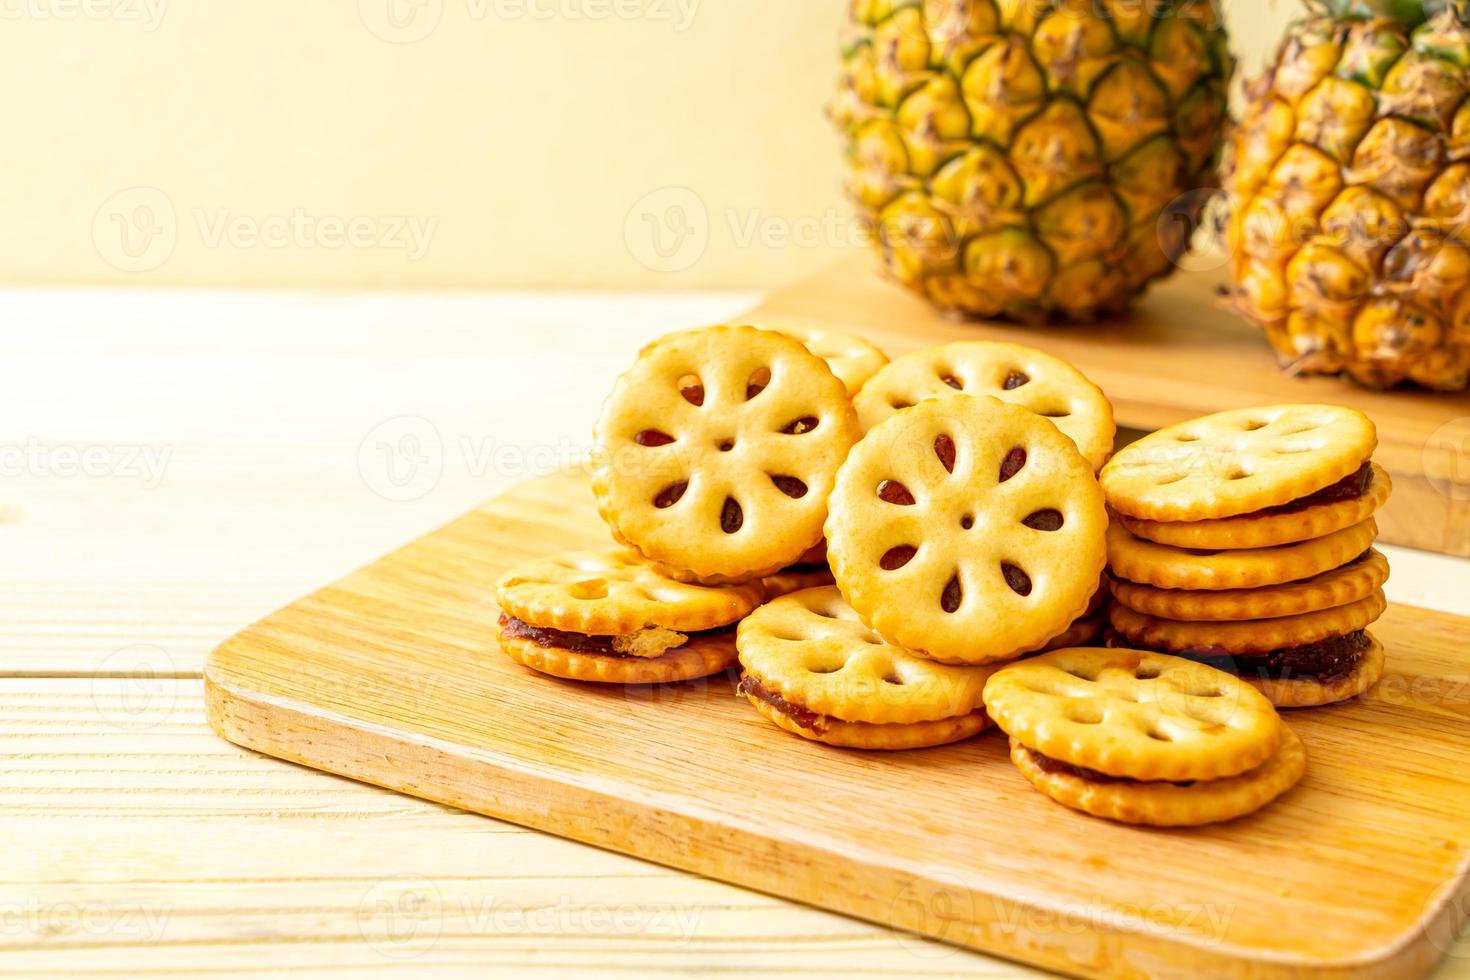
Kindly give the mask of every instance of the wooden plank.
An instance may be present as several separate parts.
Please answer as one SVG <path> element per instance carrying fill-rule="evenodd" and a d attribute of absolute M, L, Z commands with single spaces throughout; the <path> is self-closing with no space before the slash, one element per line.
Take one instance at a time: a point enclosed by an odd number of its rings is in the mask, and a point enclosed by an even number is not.
<path fill-rule="evenodd" d="M 171 679 L 146 687 L 103 679 L 0 679 L 0 952 L 0 975 L 224 975 L 282 970 L 350 976 L 407 970 L 415 976 L 554 975 L 618 970 L 629 975 L 699 973 L 714 968 L 792 976 L 876 972 L 1016 976 L 1024 971 L 967 952 L 453 809 L 267 758 L 220 740 L 205 724 L 202 684 Z"/>
<path fill-rule="evenodd" d="M 749 322 L 778 327 L 785 323 L 816 323 L 866 336 L 892 354 L 963 338 L 1005 340 L 1035 346 L 1073 362 L 1108 394 L 1120 424 L 1149 431 L 1178 421 L 1231 408 L 1287 402 L 1324 402 L 1358 407 L 1377 422 L 1381 442 L 1376 459 L 1392 473 L 1396 492 L 1378 519 L 1385 541 L 1438 552 L 1470 557 L 1470 393 L 1449 394 L 1414 391 L 1375 392 L 1332 378 L 1293 378 L 1282 374 L 1261 332 L 1215 302 L 1215 287 L 1224 280 L 1212 273 L 1179 273 L 1153 288 L 1128 317 L 1093 324 L 1048 328 L 946 318 L 919 298 L 878 277 L 870 257 L 852 258 L 816 276 L 774 293 L 746 315 Z"/>
<path fill-rule="evenodd" d="M 533 481 L 248 629 L 215 651 L 205 669 L 211 724 L 229 739 L 274 755 L 861 917 L 1072 973 L 1103 976 L 1283 975 L 1408 976 L 1428 970 L 1462 916 L 1470 841 L 1470 678 L 1462 650 L 1470 621 L 1395 605 L 1376 629 L 1390 651 L 1389 676 L 1360 703 L 1291 716 L 1313 760 L 1304 784 L 1264 812 L 1228 825 L 1185 831 L 1148 831 L 1096 821 L 1056 806 L 1030 790 L 1006 761 L 1002 739 L 992 736 L 933 751 L 877 756 L 828 749 L 782 734 L 735 698 L 726 679 L 660 689 L 611 689 L 557 682 L 528 673 L 493 649 L 491 583 L 501 570 L 531 554 L 606 539 L 584 483 L 573 476 Z"/>

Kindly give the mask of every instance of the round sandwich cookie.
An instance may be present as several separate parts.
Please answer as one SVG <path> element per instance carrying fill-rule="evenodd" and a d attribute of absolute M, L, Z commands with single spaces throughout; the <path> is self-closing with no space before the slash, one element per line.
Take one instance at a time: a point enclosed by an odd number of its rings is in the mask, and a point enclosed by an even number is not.
<path fill-rule="evenodd" d="M 984 699 L 989 715 L 1010 736 L 1012 760 L 1036 789 L 1059 803 L 1094 815 L 1127 823 L 1158 826 L 1191 826 L 1228 820 L 1253 812 L 1294 786 L 1305 770 L 1305 752 L 1298 738 L 1281 722 L 1273 706 L 1259 691 L 1230 674 L 1190 661 L 1150 652 L 1116 649 L 1062 649 L 1002 667 L 987 682 Z"/>
<path fill-rule="evenodd" d="M 1117 602 L 1137 612 L 1165 619 L 1201 622 L 1272 619 L 1314 612 L 1346 605 L 1370 597 L 1388 580 L 1389 568 L 1386 558 L 1375 549 L 1370 550 L 1345 564 L 1301 581 L 1257 588 L 1210 590 L 1164 589 L 1108 576 L 1107 586 Z"/>
<path fill-rule="evenodd" d="M 1374 424 L 1359 411 L 1332 405 L 1280 405 L 1227 411 L 1170 426 L 1148 435 L 1120 450 L 1103 469 L 1099 477 L 1111 508 L 1126 517 L 1156 522 L 1190 522 L 1232 517 L 1290 504 L 1330 487 L 1362 469 L 1378 444 Z"/>
<path fill-rule="evenodd" d="M 723 587 L 698 586 L 669 579 L 623 548 L 570 552 L 525 562 L 506 573 L 495 585 L 500 611 L 498 640 L 503 652 L 532 669 L 566 679 L 627 684 L 667 683 L 711 675 L 731 667 L 737 658 L 731 626 L 763 602 L 764 590 L 758 583 Z"/>
<path fill-rule="evenodd" d="M 1112 452 L 1116 430 L 1112 407 L 1102 391 L 1071 364 L 1033 348 L 1007 343 L 983 341 L 961 341 L 916 351 L 896 359 L 880 370 L 853 400 L 864 432 L 905 408 L 931 398 L 958 395 L 986 395 L 1021 406 L 1048 419 L 1075 444 L 1096 471 Z"/>
<path fill-rule="evenodd" d="M 1138 612 L 1121 604 L 1111 605 L 1107 615 L 1113 630 L 1131 646 L 1174 653 L 1203 653 L 1211 655 L 1252 654 L 1309 644 L 1361 630 L 1376 621 L 1387 608 L 1386 598 L 1381 589 L 1364 598 L 1341 606 L 1288 616 L 1259 620 L 1193 622 L 1162 618 Z"/>
<path fill-rule="evenodd" d="M 1135 536 L 1175 547 L 1202 549 L 1242 549 L 1268 547 L 1320 537 L 1364 521 L 1377 512 L 1392 494 L 1392 483 L 1388 473 L 1375 463 L 1368 462 L 1343 479 L 1308 496 L 1283 504 L 1232 517 L 1182 522 L 1163 522 L 1138 519 L 1119 514 L 1117 519 Z"/>
<path fill-rule="evenodd" d="M 1257 588 L 1308 579 L 1346 564 L 1369 550 L 1377 535 L 1377 524 L 1372 518 L 1319 538 L 1274 547 L 1232 550 L 1182 549 L 1138 538 L 1116 521 L 1107 530 L 1109 568 L 1115 577 L 1164 589 L 1216 591 Z"/>
<path fill-rule="evenodd" d="M 1096 591 L 1106 556 L 1106 511 L 1090 465 L 1072 442 L 1045 419 L 1024 408 L 987 397 L 929 399 L 896 414 L 866 433 L 839 472 L 826 527 L 829 561 L 839 588 L 864 622 L 887 641 L 929 659 L 956 664 L 982 664 L 1005 660 L 1045 644 L 1085 613 Z"/>
<path fill-rule="evenodd" d="M 763 579 L 766 596 L 768 601 L 800 590 L 830 586 L 835 583 L 829 565 L 824 561 L 819 563 L 800 563 L 791 566 Z"/>
<path fill-rule="evenodd" d="M 1105 605 L 1108 594 L 1106 585 L 1100 584 L 1082 615 L 1061 632 L 1036 649 L 1026 653 L 1042 653 L 1067 647 L 1080 647 L 1094 645 L 1099 645 L 1107 626 L 1107 619 Z"/>
<path fill-rule="evenodd" d="M 865 626 L 835 587 L 800 590 L 767 603 L 741 622 L 736 636 L 743 676 L 738 690 L 771 722 L 801 737 L 845 748 L 892 750 L 928 747 L 958 741 L 991 727 L 982 705 L 982 692 L 993 668 L 949 666 L 922 659 L 884 641 Z"/>
<path fill-rule="evenodd" d="M 849 395 L 855 395 L 873 375 L 888 363 L 887 354 L 865 339 L 843 332 L 805 325 L 790 324 L 772 328 L 796 339 L 811 352 L 826 361 L 835 376 L 844 383 Z"/>
<path fill-rule="evenodd" d="M 1385 649 L 1369 631 L 1361 629 L 1313 642 L 1262 652 L 1227 655 L 1211 655 L 1193 652 L 1174 654 L 1235 675 L 1258 690 L 1278 708 L 1299 708 L 1323 706 L 1343 701 L 1367 692 L 1381 680 L 1385 665 Z M 1110 642 L 1118 642 L 1116 635 Z"/>
<path fill-rule="evenodd" d="M 856 417 L 845 388 L 824 361 L 784 334 L 747 327 L 715 327 L 673 334 L 649 345 L 607 398 L 595 430 L 593 486 L 601 515 L 618 541 L 629 546 L 672 578 L 708 585 L 754 581 L 795 563 L 820 540 L 834 475 L 858 435 Z"/>

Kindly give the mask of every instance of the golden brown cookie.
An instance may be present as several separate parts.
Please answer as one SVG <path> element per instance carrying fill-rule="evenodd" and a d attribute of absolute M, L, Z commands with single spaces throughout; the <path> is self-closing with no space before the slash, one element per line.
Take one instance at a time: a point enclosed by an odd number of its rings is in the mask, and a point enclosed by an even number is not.
<path fill-rule="evenodd" d="M 1292 504 L 1231 517 L 1197 521 L 1165 522 L 1142 520 L 1119 514 L 1117 519 L 1136 536 L 1176 547 L 1202 549 L 1239 549 L 1267 547 L 1320 537 L 1366 520 L 1380 509 L 1392 492 L 1392 483 L 1388 473 L 1375 463 L 1369 463 L 1371 478 L 1362 494 L 1353 498 L 1312 504 L 1299 508 Z"/>
<path fill-rule="evenodd" d="M 809 726 L 798 722 L 789 714 L 768 702 L 752 696 L 747 691 L 747 697 L 763 717 L 784 730 L 807 739 L 842 748 L 876 751 L 894 751 L 925 748 L 953 743 L 973 736 L 992 727 L 983 709 L 961 717 L 905 724 L 879 724 L 846 722 L 833 718 L 820 719 Z"/>
<path fill-rule="evenodd" d="M 810 351 L 827 362 L 833 373 L 846 387 L 850 396 L 856 394 L 871 377 L 888 362 L 887 354 L 867 340 L 850 334 L 806 324 L 799 325 L 787 323 L 773 328 L 798 340 Z"/>
<path fill-rule="evenodd" d="M 1033 348 L 1007 343 L 984 341 L 961 341 L 916 351 L 901 357 L 879 370 L 854 400 L 864 432 L 901 410 L 926 399 L 960 394 L 986 395 L 1021 406 L 1047 418 L 1074 443 L 1096 471 L 1112 451 L 1116 429 L 1111 405 L 1100 389 L 1069 363 Z"/>
<path fill-rule="evenodd" d="M 714 587 L 683 583 L 666 577 L 631 552 L 611 546 L 603 549 L 568 552 L 525 562 L 504 574 L 496 584 L 497 605 L 508 615 L 536 627 L 583 634 L 624 636 L 655 626 L 685 634 L 714 629 L 738 621 L 762 602 L 765 594 L 759 584 Z"/>
<path fill-rule="evenodd" d="M 596 425 L 593 482 L 600 512 L 617 540 L 633 548 L 672 578 L 711 584 L 751 581 L 785 568 L 818 542 L 835 473 L 857 436 L 856 417 L 844 387 L 822 360 L 786 334 L 746 327 L 716 327 L 673 334 L 646 347 L 632 368 L 619 378 Z"/>
<path fill-rule="evenodd" d="M 1154 521 L 1179 522 L 1230 517 L 1288 503 L 1307 496 L 1352 474 L 1370 457 L 1378 441 L 1374 424 L 1359 411 L 1330 405 L 1281 405 L 1228 411 L 1166 427 L 1125 447 L 1104 466 L 1100 478 L 1110 506 L 1122 515 Z"/>
<path fill-rule="evenodd" d="M 1378 551 L 1371 549 L 1366 554 L 1346 564 L 1300 581 L 1251 589 L 1203 590 L 1164 589 L 1109 577 L 1108 588 L 1119 603 L 1138 612 L 1162 618 L 1196 622 L 1271 619 L 1302 614 L 1345 605 L 1370 596 L 1384 585 L 1389 575 L 1388 561 Z"/>
<path fill-rule="evenodd" d="M 1091 815 L 1134 825 L 1157 826 L 1195 826 L 1235 819 L 1260 809 L 1298 783 L 1305 771 L 1306 751 L 1296 734 L 1283 725 L 1280 748 L 1259 766 L 1229 778 L 1184 783 L 1089 778 L 1089 774 L 1058 767 L 1012 738 L 1010 742 L 1012 761 L 1035 788 L 1058 803 Z"/>
<path fill-rule="evenodd" d="M 1093 645 L 1101 636 L 1106 625 L 1106 617 L 1100 613 L 1093 613 L 1075 621 L 1060 634 L 1050 640 L 1037 651 L 1042 653 L 1070 647 L 1080 647 Z"/>
<path fill-rule="evenodd" d="M 809 565 L 802 563 L 787 568 L 763 579 L 767 601 L 801 590 L 829 586 L 835 583 L 830 569 L 825 563 Z"/>
<path fill-rule="evenodd" d="M 1381 589 L 1364 598 L 1341 606 L 1277 618 L 1237 621 L 1192 622 L 1161 618 L 1138 612 L 1121 604 L 1111 605 L 1108 614 L 1112 628 L 1131 645 L 1172 652 L 1216 655 L 1262 653 L 1309 644 L 1360 630 L 1378 620 L 1388 604 Z"/>
<path fill-rule="evenodd" d="M 1263 587 L 1310 578 L 1343 565 L 1367 551 L 1377 536 L 1376 522 L 1371 519 L 1317 539 L 1269 548 L 1217 551 L 1179 549 L 1138 538 L 1115 521 L 1107 531 L 1109 566 L 1115 577 L 1168 589 L 1217 591 Z"/>
<path fill-rule="evenodd" d="M 949 666 L 925 660 L 887 643 L 866 627 L 834 586 L 793 592 L 761 607 L 741 622 L 736 639 L 744 674 L 741 691 L 769 717 L 777 713 L 787 720 L 782 726 L 810 738 L 851 747 L 900 748 L 939 744 L 929 738 L 961 732 L 970 734 L 984 726 L 982 693 L 991 668 Z"/>
<path fill-rule="evenodd" d="M 1380 642 L 1370 632 L 1367 636 L 1369 643 L 1355 666 L 1345 675 L 1328 678 L 1306 677 L 1255 677 L 1247 671 L 1241 678 L 1258 689 L 1278 708 L 1301 708 L 1321 706 L 1344 701 L 1366 692 L 1379 682 L 1384 672 L 1385 652 Z"/>
<path fill-rule="evenodd" d="M 1027 748 L 1059 762 L 1112 776 L 1144 781 L 1211 780 L 1234 776 L 1260 765 L 1278 751 L 1282 727 L 1274 708 L 1258 691 L 1235 676 L 1201 664 L 1153 652 L 1115 648 L 1069 648 L 1028 658 L 999 669 L 987 683 L 983 701 L 996 724 Z"/>
<path fill-rule="evenodd" d="M 509 635 L 503 623 L 498 639 L 502 651 L 515 660 L 532 669 L 549 675 L 572 680 L 616 684 L 663 684 L 695 679 L 719 673 L 735 665 L 738 659 L 733 631 L 700 634 L 692 637 L 683 645 L 656 657 L 618 656 L 592 652 L 580 652 L 557 645 L 544 645 L 533 638 Z"/>
<path fill-rule="evenodd" d="M 842 593 L 871 628 L 890 642 L 940 662 L 978 664 L 1001 661 L 1043 644 L 1083 614 L 1095 592 L 1105 557 L 1106 512 L 1091 467 L 1068 438 L 1030 410 L 987 397 L 930 399 L 893 416 L 870 431 L 854 449 L 839 473 L 826 528 L 829 562 Z"/>

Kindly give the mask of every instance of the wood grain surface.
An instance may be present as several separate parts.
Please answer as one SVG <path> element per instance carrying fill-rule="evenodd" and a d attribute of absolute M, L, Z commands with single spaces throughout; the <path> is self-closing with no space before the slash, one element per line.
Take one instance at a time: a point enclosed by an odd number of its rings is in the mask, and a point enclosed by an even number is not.
<path fill-rule="evenodd" d="M 210 723 L 230 740 L 269 754 L 941 939 L 1071 973 L 1093 976 L 1416 976 L 1430 969 L 1461 919 L 1470 841 L 1470 674 L 1462 651 L 1470 620 L 1396 605 L 1376 629 L 1390 652 L 1389 676 L 1362 702 L 1290 716 L 1312 758 L 1304 784 L 1260 814 L 1227 825 L 1188 831 L 1145 831 L 1085 818 L 1034 794 L 1005 759 L 1003 740 L 994 734 L 944 749 L 879 756 L 825 748 L 783 734 L 733 697 L 728 678 L 661 688 L 607 688 L 549 680 L 508 661 L 493 646 L 491 583 L 499 572 L 524 557 L 604 539 L 583 478 L 571 474 L 530 482 L 247 629 L 213 652 L 204 672 Z"/>
<path fill-rule="evenodd" d="M 864 335 L 893 355 L 924 346 L 966 338 L 1004 340 L 1035 346 L 1073 362 L 1107 393 L 1121 426 L 1147 431 L 1190 418 L 1233 408 L 1289 402 L 1322 402 L 1356 407 L 1378 424 L 1380 444 L 1375 457 L 1392 475 L 1396 492 L 1378 518 L 1384 541 L 1438 552 L 1470 556 L 1470 393 L 1441 394 L 1418 391 L 1374 392 L 1334 378 L 1293 378 L 1282 373 L 1261 332 L 1216 303 L 1215 286 L 1224 280 L 1208 272 L 1181 273 L 1156 286 L 1130 315 L 1087 325 L 1041 329 L 946 318 L 923 301 L 877 276 L 873 261 L 864 256 L 839 264 L 824 273 L 774 293 L 747 315 L 750 322 L 777 327 L 786 322 L 819 324 Z"/>

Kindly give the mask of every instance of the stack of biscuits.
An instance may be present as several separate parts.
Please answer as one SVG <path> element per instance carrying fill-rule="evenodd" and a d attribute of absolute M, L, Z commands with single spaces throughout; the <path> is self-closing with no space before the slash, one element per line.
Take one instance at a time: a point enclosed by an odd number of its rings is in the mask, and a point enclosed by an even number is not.
<path fill-rule="evenodd" d="M 1382 612 L 1386 563 L 1373 549 L 1373 512 L 1388 494 L 1388 477 L 1368 461 L 1376 442 L 1371 424 L 1356 413 L 1317 406 L 1289 406 L 1201 419 L 1142 440 L 1110 460 L 1115 433 L 1111 404 L 1072 364 L 1019 345 L 968 340 L 915 352 L 891 362 L 870 343 L 830 331 L 722 326 L 675 332 L 648 345 L 613 387 L 594 430 L 593 489 L 611 544 L 531 560 L 507 572 L 497 584 L 500 648 L 522 665 L 559 678 L 615 684 L 672 684 L 739 669 L 738 693 L 770 724 L 805 739 L 849 749 L 909 750 L 952 743 L 998 725 L 1010 735 L 1012 760 L 1039 791 L 1076 810 L 1137 824 L 1180 825 L 1230 819 L 1263 806 L 1301 778 L 1306 753 L 1272 706 L 1323 703 L 1358 692 L 1378 678 L 1383 655 L 1364 627 Z"/>
<path fill-rule="evenodd" d="M 1370 689 L 1383 674 L 1384 650 L 1367 629 L 1386 609 L 1387 560 L 1371 546 L 1378 532 L 1373 516 L 1392 492 L 1388 474 L 1370 459 L 1378 441 L 1373 423 L 1358 411 L 1330 405 L 1285 405 L 1224 412 L 1161 429 L 1120 450 L 1100 474 L 1113 519 L 1109 531 L 1110 643 L 1159 651 L 1195 660 L 1240 675 L 1280 707 L 1307 707 L 1343 701 Z"/>
<path fill-rule="evenodd" d="M 913 353 L 890 364 L 877 347 L 840 333 L 788 327 L 779 332 L 746 327 L 708 327 L 671 334 L 646 347 L 606 401 L 595 431 L 594 492 L 616 546 L 535 559 L 507 572 L 498 585 L 501 649 L 526 666 L 561 678 L 622 684 L 684 681 L 742 665 L 741 693 L 770 721 L 805 738 L 848 747 L 902 749 L 949 743 L 989 727 L 981 692 L 995 665 L 1031 652 L 1097 641 L 1102 633 L 1105 510 L 1094 474 L 1110 453 L 1115 430 L 1110 406 L 1100 390 L 1066 362 L 1018 345 L 968 341 Z M 906 568 L 867 553 L 875 540 L 903 532 L 907 522 L 920 555 Z"/>

